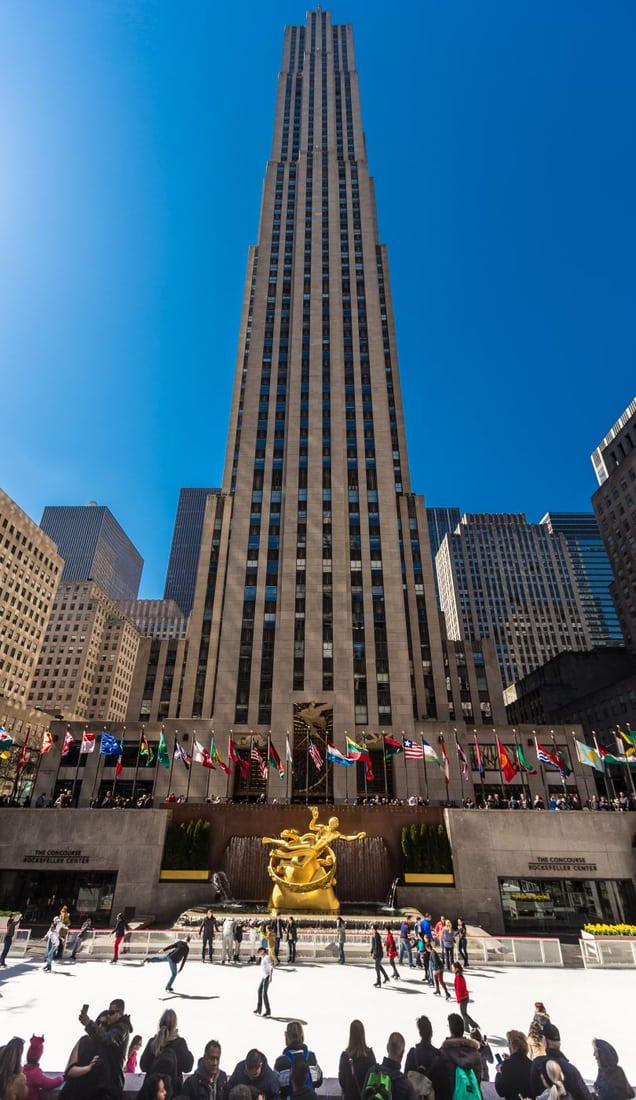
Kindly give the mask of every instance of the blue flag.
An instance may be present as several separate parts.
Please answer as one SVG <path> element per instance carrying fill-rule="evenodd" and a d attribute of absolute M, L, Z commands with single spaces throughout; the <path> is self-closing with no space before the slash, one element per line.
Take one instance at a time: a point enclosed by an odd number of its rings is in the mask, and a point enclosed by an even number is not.
<path fill-rule="evenodd" d="M 108 733 L 103 732 L 101 736 L 100 750 L 100 754 L 107 755 L 120 755 L 122 752 L 122 745 L 115 737 Z"/>

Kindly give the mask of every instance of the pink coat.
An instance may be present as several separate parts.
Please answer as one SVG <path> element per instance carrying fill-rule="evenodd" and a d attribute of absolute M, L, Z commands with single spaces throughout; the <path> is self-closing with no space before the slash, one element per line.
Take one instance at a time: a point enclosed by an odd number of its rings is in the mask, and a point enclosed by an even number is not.
<path fill-rule="evenodd" d="M 43 1073 L 39 1066 L 27 1063 L 22 1069 L 28 1085 L 27 1100 L 40 1100 L 41 1093 L 45 1091 L 49 1091 L 60 1087 L 64 1081 L 64 1075 L 49 1076 Z"/>

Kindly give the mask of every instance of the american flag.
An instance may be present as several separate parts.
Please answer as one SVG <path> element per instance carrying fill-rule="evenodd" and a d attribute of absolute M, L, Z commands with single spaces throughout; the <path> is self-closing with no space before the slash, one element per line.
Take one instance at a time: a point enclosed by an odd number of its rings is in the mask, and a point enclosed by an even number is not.
<path fill-rule="evenodd" d="M 268 773 L 266 761 L 260 753 L 255 743 L 253 741 L 251 745 L 250 755 L 251 759 L 258 765 L 260 777 L 266 780 Z"/>
<path fill-rule="evenodd" d="M 308 751 L 315 766 L 319 771 L 323 766 L 323 759 L 313 739 L 309 735 L 308 742 Z"/>
<path fill-rule="evenodd" d="M 424 749 L 422 745 L 415 742 L 411 739 L 403 737 L 402 741 L 404 749 L 405 757 L 408 759 L 422 759 L 424 756 Z"/>

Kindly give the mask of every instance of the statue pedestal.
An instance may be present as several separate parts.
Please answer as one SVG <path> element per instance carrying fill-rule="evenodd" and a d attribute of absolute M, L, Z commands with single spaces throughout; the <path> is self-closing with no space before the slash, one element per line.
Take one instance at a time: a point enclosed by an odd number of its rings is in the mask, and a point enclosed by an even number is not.
<path fill-rule="evenodd" d="M 320 912 L 324 913 L 339 912 L 340 904 L 332 886 L 320 889 L 301 892 L 286 888 L 277 884 L 273 888 L 269 902 L 270 908 L 280 911 L 297 912 Z"/>

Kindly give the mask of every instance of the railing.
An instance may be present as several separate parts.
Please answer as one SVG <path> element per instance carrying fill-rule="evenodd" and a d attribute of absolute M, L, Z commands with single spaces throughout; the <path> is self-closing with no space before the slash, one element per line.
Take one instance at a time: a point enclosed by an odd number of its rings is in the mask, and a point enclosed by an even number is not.
<path fill-rule="evenodd" d="M 471 966 L 479 965 L 564 967 L 560 941 L 554 938 L 474 937 L 469 935 L 467 949 Z M 161 954 L 168 945 L 190 933 L 192 938 L 190 946 L 193 959 L 199 956 L 202 941 L 196 932 L 187 933 L 183 928 L 135 930 L 127 933 L 120 947 L 119 955 L 122 960 L 142 960 L 150 955 Z M 336 930 L 317 927 L 299 929 L 296 953 L 300 960 L 336 961 L 338 957 Z M 368 963 L 370 959 L 370 928 L 347 928 L 344 951 L 348 963 Z M 97 931 L 82 943 L 81 955 L 102 959 L 112 957 L 114 941 L 112 931 Z M 240 961 L 246 963 L 252 952 L 248 931 L 241 942 Z M 214 958 L 220 960 L 222 936 L 218 933 L 214 942 Z M 29 954 L 40 953 L 44 944 L 31 942 Z M 281 958 L 283 963 L 287 957 L 287 945 L 284 939 L 281 945 Z M 66 955 L 73 949 L 74 936 L 73 931 L 69 935 Z M 636 946 L 630 959 L 636 966 Z M 261 943 L 257 937 L 254 954 Z M 27 943 L 21 952 L 26 955 Z M 635 940 L 626 942 L 636 945 Z M 414 961 L 418 955 L 413 951 Z M 614 965 L 622 965 L 617 960 Z"/>
<path fill-rule="evenodd" d="M 582 937 L 579 942 L 583 963 L 586 968 L 599 968 L 614 967 L 619 968 L 636 967 L 636 938 L 601 937 L 593 938 Z"/>
<path fill-rule="evenodd" d="M 13 941 L 10 948 L 9 956 L 25 956 L 31 940 L 31 930 L 27 928 L 19 928 L 15 931 Z M 0 939 L 4 934 L 4 929 L 0 933 Z"/>

